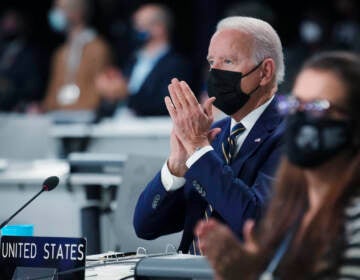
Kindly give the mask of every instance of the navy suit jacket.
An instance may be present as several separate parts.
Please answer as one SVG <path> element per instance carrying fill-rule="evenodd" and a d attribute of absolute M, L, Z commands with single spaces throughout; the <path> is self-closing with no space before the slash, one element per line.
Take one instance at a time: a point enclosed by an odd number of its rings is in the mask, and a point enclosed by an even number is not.
<path fill-rule="evenodd" d="M 137 93 L 128 97 L 128 107 L 132 109 L 140 116 L 163 115 L 169 115 L 165 105 L 164 98 L 169 94 L 168 89 L 171 79 L 176 77 L 180 80 L 191 81 L 191 69 L 190 65 L 185 58 L 177 54 L 170 49 L 164 56 L 160 58 L 146 78 Z M 124 75 L 129 77 L 136 62 L 136 58 L 132 58 L 124 70 Z"/>
<path fill-rule="evenodd" d="M 208 152 L 191 166 L 185 176 L 186 182 L 183 187 L 175 191 L 167 192 L 162 185 L 160 171 L 155 177 L 145 188 L 138 200 L 134 216 L 134 225 L 136 233 L 140 238 L 149 239 L 154 239 L 160 236 L 183 230 L 183 234 L 179 250 L 187 252 L 192 241 L 194 228 L 197 222 L 204 217 L 204 212 L 209 202 L 214 208 L 213 216 L 225 223 L 241 238 L 243 225 L 248 218 L 259 219 L 263 212 L 270 195 L 274 172 L 275 172 L 281 155 L 282 137 L 284 130 L 284 120 L 278 113 L 276 109 L 276 98 L 274 98 L 255 124 L 242 145 L 239 152 L 231 164 L 227 165 L 222 155 L 221 144 L 229 134 L 231 118 L 228 117 L 214 124 L 213 127 L 219 127 L 223 130 L 212 143 L 214 150 Z"/>

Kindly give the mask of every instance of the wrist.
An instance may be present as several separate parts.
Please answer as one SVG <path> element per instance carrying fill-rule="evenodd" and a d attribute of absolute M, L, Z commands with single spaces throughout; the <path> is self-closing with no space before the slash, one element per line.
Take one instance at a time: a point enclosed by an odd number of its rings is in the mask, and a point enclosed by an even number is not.
<path fill-rule="evenodd" d="M 206 146 L 209 146 L 210 144 L 208 140 L 205 141 L 204 141 L 197 143 L 193 143 L 193 144 L 188 146 L 187 151 L 188 155 L 190 156 L 201 149 Z"/>
<path fill-rule="evenodd" d="M 167 165 L 169 170 L 172 175 L 179 177 L 184 177 L 185 174 L 187 170 L 187 168 L 185 164 L 185 161 L 181 161 L 177 160 L 174 159 L 170 156 L 167 162 Z"/>

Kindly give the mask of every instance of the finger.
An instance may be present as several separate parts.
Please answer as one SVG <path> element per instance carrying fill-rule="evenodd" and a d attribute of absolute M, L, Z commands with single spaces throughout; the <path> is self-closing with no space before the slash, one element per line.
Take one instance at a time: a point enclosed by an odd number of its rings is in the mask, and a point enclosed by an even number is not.
<path fill-rule="evenodd" d="M 180 138 L 177 133 L 177 129 L 176 131 L 175 126 L 173 126 L 171 134 L 171 137 L 173 137 L 173 140 L 177 142 L 176 143 L 183 145 L 182 144 Z"/>
<path fill-rule="evenodd" d="M 169 83 L 168 89 L 170 94 L 171 100 L 173 104 L 175 107 L 175 109 L 179 109 L 179 111 L 182 107 L 180 102 L 179 101 L 178 94 L 177 96 L 176 90 L 172 82 L 170 85 Z"/>
<path fill-rule="evenodd" d="M 219 224 L 218 223 L 215 219 L 210 218 L 208 221 L 200 221 L 195 228 L 195 234 L 199 237 L 203 237 L 201 236 L 206 235 L 210 233 L 211 233 L 214 228 L 215 227 Z"/>
<path fill-rule="evenodd" d="M 164 100 L 165 100 L 165 104 L 168 111 L 170 115 L 173 121 L 176 117 L 176 110 L 170 98 L 171 97 L 166 96 Z"/>
<path fill-rule="evenodd" d="M 214 276 L 214 280 L 223 280 L 225 279 L 221 276 L 215 271 L 214 273 L 215 275 Z"/>
<path fill-rule="evenodd" d="M 185 95 L 186 95 L 183 91 L 183 89 L 181 88 L 179 80 L 177 78 L 173 78 L 171 83 L 174 91 L 174 93 L 177 97 L 178 102 L 180 103 L 182 108 L 187 108 L 189 107 L 189 103 L 188 103 Z"/>
<path fill-rule="evenodd" d="M 221 128 L 215 128 L 211 129 L 208 133 L 208 139 L 210 143 L 214 140 L 217 135 L 221 132 Z"/>
<path fill-rule="evenodd" d="M 247 220 L 244 225 L 243 229 L 244 239 L 245 242 L 249 241 L 253 241 L 253 234 L 254 224 L 255 224 L 253 220 Z"/>
<path fill-rule="evenodd" d="M 212 106 L 216 98 L 214 97 L 210 97 L 212 98 L 207 99 L 204 104 L 204 110 L 206 114 L 209 118 L 213 118 L 213 115 Z"/>
<path fill-rule="evenodd" d="M 118 76 L 118 74 L 116 70 L 112 68 L 109 68 L 107 73 L 108 77 L 113 78 L 117 76 Z"/>
<path fill-rule="evenodd" d="M 256 241 L 254 235 L 254 230 L 255 222 L 252 220 L 247 220 L 244 225 L 243 230 L 244 241 L 246 248 L 250 250 L 251 251 L 256 251 L 257 249 Z"/>
<path fill-rule="evenodd" d="M 199 104 L 199 103 L 194 94 L 187 83 L 184 81 L 182 81 L 179 83 L 185 97 L 187 101 L 187 103 L 191 105 L 192 106 L 198 106 Z"/>
<path fill-rule="evenodd" d="M 198 236 L 202 234 L 204 229 L 204 227 L 206 223 L 206 222 L 202 220 L 198 222 L 195 228 L 194 232 L 196 236 Z"/>
<path fill-rule="evenodd" d="M 175 130 L 175 136 L 176 140 L 180 143 L 182 143 L 181 137 L 179 136 L 177 130 Z"/>

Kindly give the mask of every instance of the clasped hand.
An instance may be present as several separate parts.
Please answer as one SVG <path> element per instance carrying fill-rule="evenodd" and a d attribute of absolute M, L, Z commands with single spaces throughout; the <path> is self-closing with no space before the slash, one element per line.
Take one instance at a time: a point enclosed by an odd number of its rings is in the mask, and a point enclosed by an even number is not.
<path fill-rule="evenodd" d="M 168 162 L 168 166 L 172 174 L 180 177 L 184 176 L 187 169 L 185 163 L 189 156 L 193 154 L 196 149 L 209 145 L 213 138 L 220 132 L 220 128 L 209 130 L 213 121 L 212 105 L 215 99 L 215 98 L 208 99 L 203 106 L 199 104 L 194 94 L 186 82 L 174 78 L 168 87 L 170 96 L 165 97 L 165 101 L 167 109 L 173 121 L 173 129 L 171 135 L 170 142 L 171 150 Z"/>
<path fill-rule="evenodd" d="M 195 150 L 195 149 L 209 145 L 208 133 L 213 120 L 213 116 L 211 106 L 215 99 L 211 98 L 207 100 L 203 108 L 198 102 L 193 92 L 185 81 L 180 81 L 174 77 L 168 87 L 170 95 L 170 97 L 166 96 L 165 100 L 166 106 L 173 121 L 174 131 L 177 137 L 181 142 L 186 151 L 187 155 L 191 155 Z"/>

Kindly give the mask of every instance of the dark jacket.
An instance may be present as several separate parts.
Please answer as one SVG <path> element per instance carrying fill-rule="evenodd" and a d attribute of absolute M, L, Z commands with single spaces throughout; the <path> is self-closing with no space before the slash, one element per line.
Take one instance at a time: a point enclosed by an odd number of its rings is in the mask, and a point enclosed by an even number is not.
<path fill-rule="evenodd" d="M 215 123 L 213 127 L 221 127 L 221 132 L 212 143 L 214 150 L 208 152 L 192 165 L 185 175 L 186 183 L 183 187 L 175 191 L 167 192 L 161 182 L 160 171 L 152 181 L 148 184 L 138 200 L 134 216 L 134 227 L 138 236 L 145 239 L 153 239 L 163 235 L 184 230 L 179 250 L 187 252 L 190 244 L 193 239 L 193 233 L 196 223 L 203 218 L 206 206 L 210 203 L 214 209 L 212 215 L 225 223 L 241 238 L 243 225 L 248 218 L 259 219 L 270 196 L 273 177 L 281 155 L 281 139 L 284 132 L 284 121 L 277 111 L 276 106 L 276 99 L 275 97 L 252 128 L 241 148 L 231 165 L 227 165 L 222 157 L 221 144 L 229 134 L 231 119 L 228 117 Z"/>

